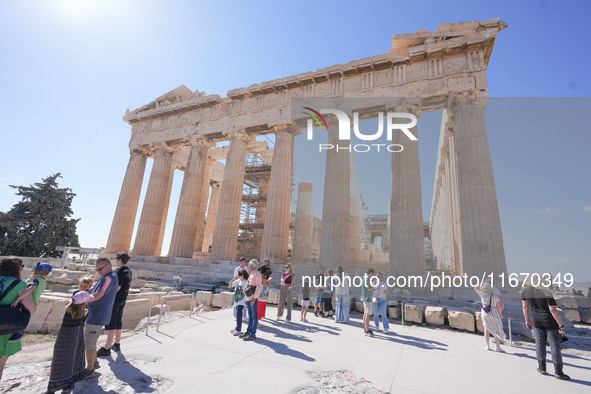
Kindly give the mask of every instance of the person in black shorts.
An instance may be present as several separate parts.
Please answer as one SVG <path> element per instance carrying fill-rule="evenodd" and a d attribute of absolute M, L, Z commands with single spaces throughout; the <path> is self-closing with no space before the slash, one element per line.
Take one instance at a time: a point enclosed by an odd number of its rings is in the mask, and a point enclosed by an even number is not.
<path fill-rule="evenodd" d="M 121 335 L 123 310 L 125 305 L 132 279 L 132 272 L 127 266 L 130 257 L 127 252 L 117 253 L 116 260 L 117 269 L 116 273 L 119 280 L 119 287 L 114 302 L 110 323 L 105 327 L 107 331 L 107 337 L 105 346 L 101 348 L 97 351 L 97 357 L 103 357 L 110 356 L 111 352 L 111 344 L 114 338 L 115 341 L 112 346 L 112 350 L 119 352 L 120 350 L 120 341 Z"/>

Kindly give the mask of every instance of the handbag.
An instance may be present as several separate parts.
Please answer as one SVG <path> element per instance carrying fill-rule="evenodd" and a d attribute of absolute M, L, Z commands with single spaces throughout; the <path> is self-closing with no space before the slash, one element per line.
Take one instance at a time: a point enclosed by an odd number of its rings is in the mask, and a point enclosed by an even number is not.
<path fill-rule="evenodd" d="M 247 297 L 248 297 L 252 296 L 255 292 L 256 290 L 256 286 L 252 285 L 248 285 L 250 286 L 247 286 L 244 292 Z"/>
<path fill-rule="evenodd" d="M 483 307 L 483 311 L 486 313 L 490 313 L 491 312 L 492 300 L 492 295 L 491 293 L 490 302 L 489 300 L 489 305 L 487 305 Z"/>
<path fill-rule="evenodd" d="M 26 309 L 20 302 L 16 307 L 12 307 L 9 305 L 4 305 L 0 306 L 0 335 L 14 334 L 23 331 L 28 325 L 31 315 L 28 309 Z M 13 280 L 13 282 L 4 290 L 0 296 L 0 301 L 15 287 L 21 282 L 18 280 Z"/>

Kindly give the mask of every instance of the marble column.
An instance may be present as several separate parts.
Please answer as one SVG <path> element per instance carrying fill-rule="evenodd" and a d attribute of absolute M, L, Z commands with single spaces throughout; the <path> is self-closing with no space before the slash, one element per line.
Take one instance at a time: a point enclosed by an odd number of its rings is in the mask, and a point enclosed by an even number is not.
<path fill-rule="evenodd" d="M 390 206 L 390 240 L 389 251 L 390 271 L 399 274 L 421 274 L 425 272 L 424 242 L 421 185 L 418 141 L 413 141 L 400 131 L 394 131 L 392 138 L 392 144 L 399 144 L 404 147 L 402 151 L 392 153 L 392 180 L 391 184 L 392 190 Z M 421 110 L 416 106 L 404 106 L 396 109 L 396 112 L 413 113 L 418 119 Z M 408 130 L 416 137 L 418 133 L 416 126 Z"/>
<path fill-rule="evenodd" d="M 269 258 L 271 262 L 283 264 L 287 262 L 290 225 L 290 212 L 292 185 L 294 130 L 290 124 L 274 126 L 275 138 L 275 143 L 269 183 L 269 188 L 263 233 L 261 256 L 261 261 L 265 258 Z"/>
<path fill-rule="evenodd" d="M 137 213 L 146 162 L 146 153 L 140 150 L 132 150 L 120 193 L 106 247 L 106 252 L 119 252 L 129 250 Z"/>
<path fill-rule="evenodd" d="M 173 182 L 174 172 L 176 168 L 172 165 L 169 180 L 166 191 L 166 199 L 163 207 L 162 216 L 157 246 L 156 248 L 155 255 L 160 256 L 161 254 L 162 248 L 165 232 L 170 201 L 171 190 Z"/>
<path fill-rule="evenodd" d="M 360 194 L 350 196 L 350 210 L 349 233 L 349 262 L 352 267 L 358 264 L 361 260 L 361 242 L 362 216 L 362 203 Z"/>
<path fill-rule="evenodd" d="M 168 210 L 167 202 L 170 198 L 170 187 L 173 173 L 172 160 L 174 149 L 166 145 L 159 145 L 155 147 L 155 157 L 146 194 L 133 250 L 133 254 L 151 255 L 155 256 L 159 254 L 159 242 L 162 231 L 163 219 L 163 213 Z"/>
<path fill-rule="evenodd" d="M 319 258 L 319 264 L 327 268 L 335 268 L 340 265 L 346 268 L 349 262 L 348 257 L 349 253 L 348 242 L 350 211 L 350 150 L 349 140 L 338 140 L 338 122 L 330 115 L 328 138 L 328 143 L 336 147 L 326 152 L 326 163 L 323 204 L 321 239 Z M 339 150 L 335 150 L 338 144 Z"/>
<path fill-rule="evenodd" d="M 211 145 L 209 141 L 205 139 L 192 139 L 191 146 L 185 172 L 172 235 L 168 256 L 191 258 L 193 256 L 194 244 L 197 233 L 202 231 L 202 228 L 199 215 L 202 206 L 207 205 L 203 200 L 204 181 L 209 177 L 206 162 L 208 161 L 207 154 L 208 150 Z"/>
<path fill-rule="evenodd" d="M 298 262 L 304 261 L 311 256 L 311 252 L 313 248 L 313 224 L 314 206 L 313 185 L 310 183 L 300 183 L 298 187 L 298 192 L 296 213 L 295 222 L 295 231 L 292 251 L 293 261 Z"/>
<path fill-rule="evenodd" d="M 209 201 L 209 206 L 207 212 L 206 224 L 204 232 L 204 237 L 202 247 L 202 252 L 209 253 L 209 248 L 212 244 L 215 226 L 216 222 L 221 190 L 221 184 L 217 182 L 211 182 L 211 195 Z"/>
<path fill-rule="evenodd" d="M 459 215 L 461 226 L 461 254 L 464 272 L 469 275 L 476 275 L 481 276 L 484 272 L 498 274 L 507 272 L 497 198 L 484 115 L 485 99 L 460 98 L 451 102 L 451 110 L 455 131 L 455 157 L 457 164 L 457 183 L 459 210 Z"/>
<path fill-rule="evenodd" d="M 221 194 L 213 240 L 211 259 L 220 260 L 233 260 L 236 258 L 241 206 L 246 162 L 247 148 L 249 137 L 244 130 L 226 134 L 230 142 L 223 178 Z"/>
<path fill-rule="evenodd" d="M 203 182 L 200 199 L 203 203 L 199 205 L 199 210 L 197 214 L 197 219 L 198 227 L 194 241 L 193 248 L 194 252 L 201 252 L 202 247 L 203 243 L 206 223 L 206 214 L 209 200 L 210 192 L 210 184 L 211 176 L 210 172 L 212 167 L 213 160 L 208 158 L 205 165 L 205 172 L 206 176 L 204 177 Z"/>

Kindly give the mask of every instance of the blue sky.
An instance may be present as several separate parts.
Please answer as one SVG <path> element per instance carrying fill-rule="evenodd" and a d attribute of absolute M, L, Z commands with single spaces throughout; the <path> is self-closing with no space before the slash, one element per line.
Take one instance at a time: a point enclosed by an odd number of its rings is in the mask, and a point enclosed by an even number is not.
<path fill-rule="evenodd" d="M 124 1 L 0 1 L 0 112 L 1 116 L 0 139 L 5 163 L 0 170 L 0 211 L 7 211 L 17 200 L 8 184 L 29 184 L 55 172 L 63 173 L 61 184 L 72 188 L 77 194 L 74 203 L 75 216 L 82 218 L 78 227 L 82 246 L 104 247 L 128 158 L 129 125 L 121 120 L 126 108 L 136 108 L 180 85 L 223 96 L 234 88 L 387 52 L 394 34 L 437 29 L 438 23 L 500 18 L 510 26 L 499 35 L 488 70 L 489 91 L 492 97 L 588 97 L 591 91 L 587 28 L 591 2 L 513 1 L 486 2 L 464 1 L 305 2 L 260 2 Z M 567 131 L 549 110 L 542 113 L 527 108 L 535 121 L 512 133 L 487 119 L 509 270 L 518 270 L 524 267 L 561 267 L 588 279 L 591 275 L 589 242 L 591 214 L 582 207 L 591 205 L 591 186 L 589 180 L 589 111 L 577 112 Z M 430 203 L 436 144 L 429 137 L 420 143 L 424 198 Z M 183 176 L 176 172 L 164 251 L 167 246 Z M 439 123 L 438 113 L 423 115 L 418 126 L 430 130 Z M 370 210 L 380 211 L 380 202 L 366 192 Z M 588 101 L 573 101 L 584 108 Z M 296 172 L 294 182 L 305 179 Z"/>

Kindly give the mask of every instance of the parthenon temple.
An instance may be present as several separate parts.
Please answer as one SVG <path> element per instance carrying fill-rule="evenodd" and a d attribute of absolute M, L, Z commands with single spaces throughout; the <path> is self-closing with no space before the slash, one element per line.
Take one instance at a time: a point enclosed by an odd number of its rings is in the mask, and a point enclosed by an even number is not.
<path fill-rule="evenodd" d="M 105 251 L 109 253 L 128 250 L 147 261 L 166 263 L 234 260 L 240 256 L 281 263 L 291 261 L 300 265 L 364 269 L 373 265 L 396 274 L 423 274 L 427 268 L 459 274 L 506 273 L 501 226 L 484 114 L 488 94 L 486 72 L 498 32 L 508 27 L 502 20 L 494 20 L 440 24 L 437 31 L 394 35 L 390 49 L 382 54 L 228 91 L 227 98 L 191 90 L 183 85 L 124 115 L 124 120 L 131 125 L 130 156 Z M 298 99 L 337 98 L 382 98 L 382 108 L 348 108 L 347 115 L 354 110 L 374 114 L 380 111 L 410 113 L 419 118 L 424 111 L 442 111 L 442 118 L 430 221 L 423 220 L 418 142 L 394 132 L 391 143 L 404 145 L 404 151 L 391 154 L 391 193 L 388 213 L 364 218 L 361 195 L 372 191 L 358 190 L 354 163 L 348 150 L 322 152 L 326 156 L 325 185 L 293 184 L 294 138 L 304 138 L 305 118 L 292 108 Z M 161 250 L 170 204 L 178 204 L 168 251 Z M 184 173 L 179 201 L 170 201 L 174 170 Z M 138 211 L 147 159 L 154 160 L 142 208 Z M 340 143 L 335 120 L 327 115 L 329 143 Z M 314 217 L 314 194 L 318 189 L 323 195 L 322 218 Z M 381 238 L 380 252 L 368 251 L 367 247 L 377 235 Z M 432 255 L 435 267 L 426 266 L 426 255 Z M 291 213 L 292 197 L 296 202 L 295 212 Z M 418 126 L 409 129 L 417 137 Z M 137 214 L 140 222 L 134 230 Z"/>

